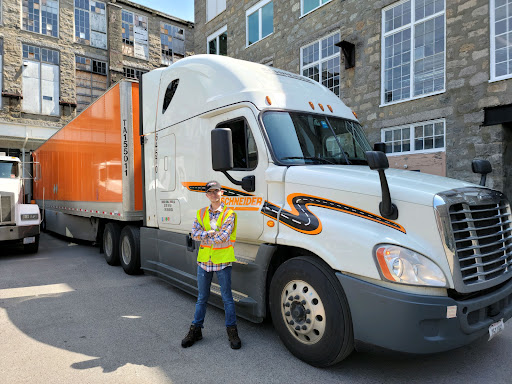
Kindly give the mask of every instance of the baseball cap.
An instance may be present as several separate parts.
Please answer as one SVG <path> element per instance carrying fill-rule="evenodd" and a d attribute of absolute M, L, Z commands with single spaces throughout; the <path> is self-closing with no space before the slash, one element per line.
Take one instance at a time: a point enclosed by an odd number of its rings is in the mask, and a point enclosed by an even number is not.
<path fill-rule="evenodd" d="M 205 187 L 205 191 L 208 192 L 211 190 L 221 189 L 221 184 L 214 180 L 207 182 Z"/>

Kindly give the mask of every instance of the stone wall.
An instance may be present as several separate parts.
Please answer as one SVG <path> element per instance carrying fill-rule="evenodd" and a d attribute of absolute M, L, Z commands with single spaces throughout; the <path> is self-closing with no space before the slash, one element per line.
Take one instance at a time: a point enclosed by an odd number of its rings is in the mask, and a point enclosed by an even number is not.
<path fill-rule="evenodd" d="M 274 33 L 249 47 L 245 47 L 245 11 L 256 4 L 258 0 L 227 0 L 226 11 L 206 23 L 205 1 L 195 0 L 195 18 L 196 24 L 195 53 L 206 53 L 206 37 L 227 24 L 228 42 L 228 56 L 263 63 L 272 60 L 274 66 L 296 73 L 300 72 L 300 48 L 333 32 L 340 32 L 341 39 L 356 44 L 356 66 L 345 70 L 342 60 L 340 77 L 341 97 L 346 104 L 355 110 L 371 142 L 380 141 L 381 129 L 401 125 L 442 118 L 446 119 L 446 176 L 473 182 L 479 182 L 479 177 L 471 172 L 471 161 L 475 158 L 490 159 L 494 170 L 488 177 L 487 186 L 503 191 L 505 184 L 512 184 L 510 172 L 505 170 L 504 154 L 505 152 L 503 126 L 483 127 L 484 107 L 512 104 L 512 79 L 490 82 L 490 55 L 489 0 L 446 0 L 446 84 L 444 93 L 381 107 L 381 27 L 382 9 L 398 1 L 394 0 L 363 1 L 359 0 L 334 0 L 300 18 L 300 0 L 274 0 Z"/>

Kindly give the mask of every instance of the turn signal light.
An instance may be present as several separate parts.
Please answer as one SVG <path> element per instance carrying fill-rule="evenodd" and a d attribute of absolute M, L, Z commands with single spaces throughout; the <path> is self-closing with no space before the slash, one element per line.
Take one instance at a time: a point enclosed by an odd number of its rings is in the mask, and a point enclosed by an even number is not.
<path fill-rule="evenodd" d="M 331 113 L 333 112 L 333 110 L 331 106 L 329 105 L 327 105 L 327 106 Z"/>
<path fill-rule="evenodd" d="M 310 107 L 314 110 L 315 108 L 313 103 L 311 102 L 309 102 Z"/>
<path fill-rule="evenodd" d="M 269 220 L 268 222 L 267 220 L 267 226 L 271 228 L 274 227 L 275 224 L 274 221 Z"/>
<path fill-rule="evenodd" d="M 358 117 L 355 111 L 352 111 L 352 112 L 356 119 L 358 118 Z"/>
<path fill-rule="evenodd" d="M 321 110 L 324 111 L 324 109 L 323 105 L 319 103 L 320 104 L 318 104 Z"/>
<path fill-rule="evenodd" d="M 268 95 L 267 97 L 266 95 L 266 101 L 270 106 L 272 104 L 271 100 Z"/>

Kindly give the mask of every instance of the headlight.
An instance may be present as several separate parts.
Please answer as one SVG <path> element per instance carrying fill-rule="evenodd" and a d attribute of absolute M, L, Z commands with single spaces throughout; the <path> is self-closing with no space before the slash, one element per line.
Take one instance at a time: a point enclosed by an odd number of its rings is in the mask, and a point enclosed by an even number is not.
<path fill-rule="evenodd" d="M 380 245 L 375 251 L 377 263 L 384 278 L 392 282 L 414 285 L 444 287 L 448 285 L 444 274 L 440 268 L 432 261 L 426 257 L 411 250 L 397 246 L 391 245 Z"/>
<path fill-rule="evenodd" d="M 39 216 L 37 215 L 39 214 L 21 214 L 21 220 L 37 220 Z"/>

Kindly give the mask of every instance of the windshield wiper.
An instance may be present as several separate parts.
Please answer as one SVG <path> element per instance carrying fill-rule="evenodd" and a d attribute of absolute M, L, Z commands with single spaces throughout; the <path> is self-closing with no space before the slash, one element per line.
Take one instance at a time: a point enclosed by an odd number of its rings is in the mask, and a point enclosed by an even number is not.
<path fill-rule="evenodd" d="M 312 160 L 319 161 L 324 163 L 336 165 L 335 163 L 323 158 L 308 156 L 307 157 L 301 156 L 290 156 L 279 159 L 282 160 L 295 159 Z"/>

